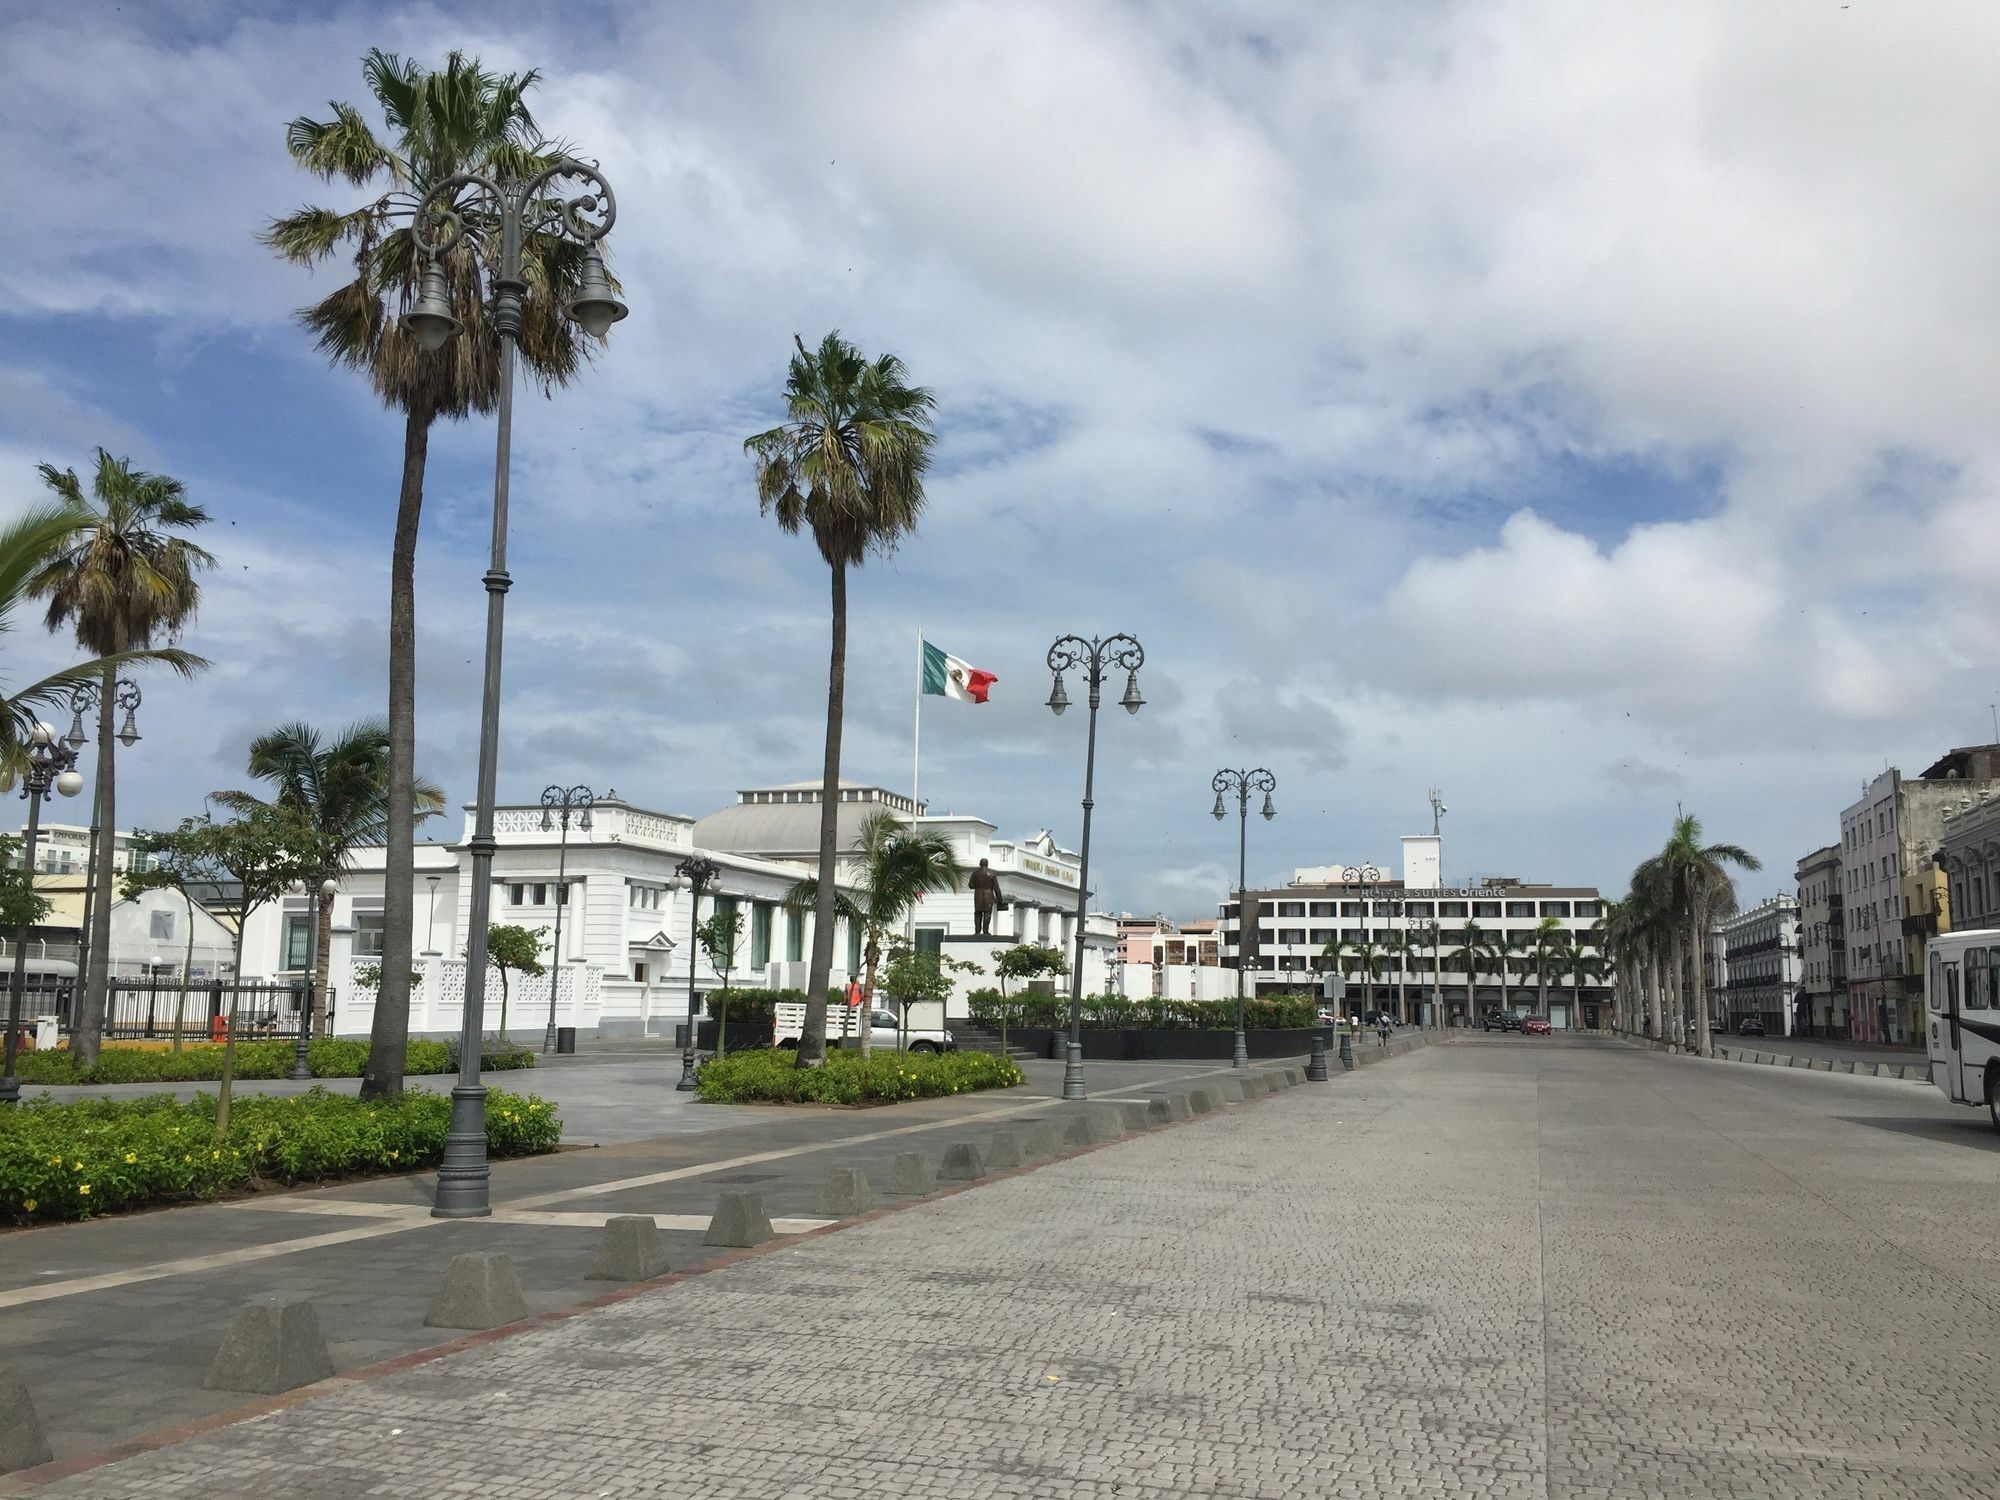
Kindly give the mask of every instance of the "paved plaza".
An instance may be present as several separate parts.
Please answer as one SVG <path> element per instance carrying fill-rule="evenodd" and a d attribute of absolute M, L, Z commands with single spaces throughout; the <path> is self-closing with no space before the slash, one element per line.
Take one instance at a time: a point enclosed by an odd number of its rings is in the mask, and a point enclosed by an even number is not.
<path fill-rule="evenodd" d="M 347 1496 L 1055 1497 L 1435 1495 L 1961 1497 L 1994 1492 L 2000 1469 L 1995 1244 L 2000 1244 L 1999 1143 L 1982 1116 L 1902 1082 L 1675 1058 L 1608 1040 L 1468 1037 L 811 1235 L 603 1305 L 282 1398 L 264 1413 L 39 1486 L 44 1496 Z M 859 1117 L 872 1130 L 910 1118 L 899 1111 Z M 520 1231 L 455 1224 L 439 1235 Z"/>

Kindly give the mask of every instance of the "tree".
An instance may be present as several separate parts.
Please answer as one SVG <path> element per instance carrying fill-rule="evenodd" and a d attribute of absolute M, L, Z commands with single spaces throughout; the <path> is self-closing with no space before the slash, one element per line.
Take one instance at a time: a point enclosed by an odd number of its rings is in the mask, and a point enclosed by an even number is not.
<path fill-rule="evenodd" d="M 247 758 L 250 775 L 273 784 L 269 805 L 285 808 L 315 830 L 323 865 L 309 876 L 316 927 L 314 1029 L 323 1029 L 330 962 L 333 897 L 320 888 L 346 871 L 354 849 L 384 842 L 391 802 L 388 730 L 380 719 L 366 719 L 347 727 L 328 743 L 317 728 L 297 720 L 254 739 Z M 362 1086 L 363 1097 L 394 1097 L 401 1094 L 403 1059 L 383 1057 L 373 1044 Z M 443 810 L 443 792 L 429 781 L 415 781 L 413 822 Z M 410 969 L 406 958 L 400 976 L 385 950 L 377 1008 L 397 977 L 407 997 Z M 214 793 L 217 804 L 239 811 L 268 804 L 253 793 L 239 790 Z"/>
<path fill-rule="evenodd" d="M 1477 1019 L 1476 986 L 1480 967 L 1489 967 L 1499 956 L 1493 937 L 1473 921 L 1468 921 L 1462 932 L 1460 944 L 1451 954 L 1456 966 L 1462 968 L 1467 977 L 1467 1025 Z"/>
<path fill-rule="evenodd" d="M 813 939 L 805 1020 L 797 1060 L 802 1068 L 824 1064 L 827 1000 L 834 941 L 841 735 L 844 707 L 848 572 L 875 553 L 891 553 L 901 538 L 914 532 L 925 501 L 923 482 L 934 442 L 931 416 L 936 400 L 929 390 L 908 385 L 902 361 L 886 354 L 871 362 L 833 331 L 811 352 L 797 336 L 785 386 L 786 422 L 746 440 L 745 450 L 754 460 L 760 509 L 790 535 L 809 530 L 831 575 L 831 636 Z"/>
<path fill-rule="evenodd" d="M 1322 957 L 1336 961 L 1344 970 L 1346 955 L 1353 954 L 1355 961 L 1355 970 L 1362 979 L 1362 1007 L 1364 1011 L 1374 1009 L 1371 986 L 1381 960 L 1378 946 L 1367 928 L 1353 930 L 1353 935 L 1340 934 L 1328 940 L 1322 951 Z"/>
<path fill-rule="evenodd" d="M 465 170 L 518 179 L 534 175 L 566 151 L 545 143 L 525 101 L 538 73 L 497 74 L 453 51 L 441 71 L 378 49 L 363 58 L 363 77 L 382 114 L 380 134 L 353 104 L 331 102 L 331 120 L 293 119 L 285 133 L 293 162 L 323 180 L 382 189 L 377 196 L 345 210 L 309 206 L 272 222 L 261 238 L 292 264 L 314 268 L 339 252 L 351 253 L 352 278 L 298 315 L 331 363 L 365 374 L 384 405 L 404 415 L 403 456 L 390 571 L 388 690 L 388 773 L 382 987 L 374 1012 L 364 1097 L 399 1096 L 407 1043 L 413 942 L 415 825 L 424 800 L 415 768 L 415 564 L 430 433 L 435 421 L 493 412 L 499 396 L 499 341 L 486 333 L 482 310 L 493 268 L 481 263 L 473 235 L 440 258 L 452 306 L 467 332 L 428 353 L 401 327 L 397 315 L 415 296 L 422 260 L 406 221 L 431 187 Z M 520 359 L 544 394 L 573 380 L 593 347 L 560 310 L 579 285 L 584 250 L 569 239 L 539 231 L 524 236 L 522 264 L 528 286 L 518 344 Z"/>
<path fill-rule="evenodd" d="M 39 924 L 52 909 L 52 902 L 34 886 L 34 872 L 24 866 L 16 868 L 12 862 L 21 855 L 22 844 L 20 839 L 12 835 L 0 834 L 0 937 L 11 943 L 19 929 Z"/>
<path fill-rule="evenodd" d="M 1567 956 L 1568 938 L 1560 918 L 1545 915 L 1524 939 L 1524 952 L 1530 956 L 1538 979 L 1538 1014 L 1548 1015 L 1548 979 L 1551 968 Z"/>
<path fill-rule="evenodd" d="M 1029 980 L 1040 977 L 1068 975 L 1070 967 L 1067 958 L 1059 949 L 1042 945 L 1021 943 L 1002 951 L 995 960 L 995 972 L 1000 984 L 1003 1003 L 1001 1010 L 1001 1053 L 1006 1054 L 1008 1024 L 1011 1007 L 1007 986 L 1010 979 Z"/>
<path fill-rule="evenodd" d="M 488 961 L 499 974 L 502 986 L 502 1003 L 499 1017 L 498 1036 L 503 1045 L 507 1040 L 507 1025 L 510 972 L 519 972 L 528 977 L 539 977 L 547 971 L 540 957 L 543 936 L 550 930 L 546 927 L 528 928 L 516 925 L 494 924 L 488 927 Z"/>
<path fill-rule="evenodd" d="M 1392 930 L 1385 942 L 1385 954 L 1396 975 L 1398 1021 L 1408 1023 L 1407 995 L 1406 991 L 1407 975 L 1413 960 L 1420 952 L 1420 941 L 1417 934 L 1408 930 Z"/>
<path fill-rule="evenodd" d="M 1762 869 L 1759 861 L 1741 846 L 1720 843 L 1704 845 L 1702 825 L 1694 815 L 1677 814 L 1667 841 L 1656 858 L 1664 905 L 1683 955 L 1691 955 L 1690 976 L 1693 990 L 1696 1051 L 1703 1057 L 1711 1055 L 1707 989 L 1702 959 L 1706 935 L 1715 919 L 1736 909 L 1735 887 L 1727 868 L 1730 864 L 1750 872 Z"/>
<path fill-rule="evenodd" d="M 696 927 L 695 934 L 698 943 L 722 981 L 718 996 L 716 1056 L 726 1055 L 726 1029 L 729 992 L 728 977 L 737 953 L 742 921 L 741 913 L 732 905 L 714 908 L 710 917 Z"/>
<path fill-rule="evenodd" d="M 208 522 L 206 512 L 186 499 L 184 487 L 171 477 L 139 471 L 100 448 L 88 496 L 75 470 L 40 464 L 37 472 L 71 522 L 63 542 L 26 581 L 27 593 L 47 601 L 45 621 L 51 633 L 71 629 L 79 645 L 101 660 L 95 792 L 98 845 L 90 857 L 106 893 L 93 910 L 87 974 L 72 1049 L 82 1067 L 95 1062 L 101 1040 L 109 972 L 110 888 L 116 838 L 114 734 L 117 669 L 112 660 L 126 653 L 149 650 L 158 636 L 173 641 L 191 620 L 199 603 L 198 573 L 214 563 L 212 555 L 182 534 Z M 185 655 L 176 664 L 185 676 L 207 663 Z"/>
<path fill-rule="evenodd" d="M 852 895 L 837 893 L 833 909 L 864 930 L 865 993 L 871 1002 L 886 935 L 900 928 L 921 897 L 929 892 L 960 889 L 964 875 L 948 837 L 936 829 L 913 829 L 886 811 L 878 810 L 864 819 L 850 850 L 854 857 L 850 880 Z M 786 902 L 794 913 L 811 908 L 817 921 L 824 886 L 821 879 L 810 877 L 797 883 Z M 861 1046 L 865 1057 L 870 1047 L 869 1028 L 862 1027 Z M 827 942 L 831 943 L 831 921 L 827 921 Z M 812 991 L 808 990 L 808 1027 Z M 815 933 L 815 953 L 819 946 L 819 933 Z"/>
<path fill-rule="evenodd" d="M 939 1003 L 942 1010 L 954 989 L 956 975 L 980 972 L 978 963 L 954 959 L 937 952 L 917 952 L 901 941 L 890 945 L 882 977 L 882 990 L 897 1009 L 899 1035 L 906 1032 L 909 1005 L 920 1003 Z M 872 1027 L 872 1022 L 863 1028 L 864 1034 Z"/>
<path fill-rule="evenodd" d="M 150 890 L 171 890 L 180 895 L 186 908 L 187 930 L 179 994 L 176 1002 L 172 1047 L 175 1052 L 183 1050 L 183 1028 L 188 997 L 195 928 L 194 912 L 197 902 L 191 887 L 215 887 L 220 874 L 214 858 L 209 820 L 205 818 L 185 818 L 174 831 L 136 831 L 131 843 L 132 867 L 121 875 L 120 896 L 129 901 Z"/>

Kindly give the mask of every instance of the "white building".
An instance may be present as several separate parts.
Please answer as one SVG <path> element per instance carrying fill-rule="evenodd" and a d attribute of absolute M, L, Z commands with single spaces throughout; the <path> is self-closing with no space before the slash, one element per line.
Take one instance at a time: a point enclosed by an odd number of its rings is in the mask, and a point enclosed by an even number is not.
<path fill-rule="evenodd" d="M 1779 894 L 1717 921 L 1714 929 L 1724 948 L 1723 983 L 1713 990 L 1712 1014 L 1728 1017 L 1728 1030 L 1737 1032 L 1743 1019 L 1755 1016 L 1771 1034 L 1795 1035 L 1805 994 L 1798 900 L 1791 894 Z"/>
<path fill-rule="evenodd" d="M 815 783 L 744 791 L 735 805 L 702 819 L 638 807 L 612 792 L 594 804 L 587 832 L 573 819 L 564 851 L 560 826 L 544 831 L 540 804 L 497 807 L 490 922 L 543 929 L 546 947 L 562 912 L 560 978 L 555 981 L 556 1023 L 589 1033 L 669 1035 L 687 1014 L 691 891 L 676 866 L 699 853 L 721 870 L 704 894 L 701 921 L 722 903 L 744 915 L 741 944 L 728 981 L 737 987 L 804 987 L 812 943 L 813 915 L 786 909 L 786 896 L 815 868 L 820 787 Z M 909 799 L 878 788 L 843 784 L 839 841 L 846 849 L 865 814 L 882 808 L 947 832 L 967 870 L 988 858 L 1010 903 L 990 937 L 974 938 L 970 893 L 932 896 L 913 921 L 916 945 L 982 964 L 982 974 L 962 978 L 948 1013 L 964 1015 L 964 993 L 985 983 L 990 953 L 1019 941 L 1066 943 L 1073 937 L 1077 861 L 1045 833 L 1018 843 L 993 838 L 994 826 L 972 817 L 923 818 Z M 462 1011 L 473 811 L 468 806 L 458 841 L 416 846 L 414 946 L 417 951 L 410 1024 L 412 1035 L 456 1035 Z M 360 850 L 335 899 L 332 965 L 337 1033 L 364 1035 L 372 1025 L 373 989 L 357 980 L 382 953 L 383 853 Z M 245 938 L 245 977 L 270 978 L 303 973 L 309 951 L 309 896 L 301 891 L 251 914 Z M 551 977 L 511 979 L 510 1034 L 533 1036 L 548 1022 Z M 862 933 L 843 919 L 836 931 L 832 983 L 837 989 L 862 970 Z M 1102 985 L 1116 943 L 1113 920 L 1092 915 L 1085 974 Z M 720 986 L 721 976 L 705 954 L 694 955 L 693 986 L 700 993 Z M 497 1027 L 501 991 L 498 974 L 488 973 L 487 1029 Z"/>

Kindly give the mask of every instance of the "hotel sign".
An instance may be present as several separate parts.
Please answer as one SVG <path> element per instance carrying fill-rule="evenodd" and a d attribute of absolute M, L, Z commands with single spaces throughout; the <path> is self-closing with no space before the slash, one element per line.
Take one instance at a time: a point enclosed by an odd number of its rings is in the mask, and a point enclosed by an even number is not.
<path fill-rule="evenodd" d="M 1017 857 L 1017 864 L 1021 872 L 1037 875 L 1043 878 L 1070 885 L 1077 884 L 1077 872 L 1073 869 L 1023 854 Z"/>

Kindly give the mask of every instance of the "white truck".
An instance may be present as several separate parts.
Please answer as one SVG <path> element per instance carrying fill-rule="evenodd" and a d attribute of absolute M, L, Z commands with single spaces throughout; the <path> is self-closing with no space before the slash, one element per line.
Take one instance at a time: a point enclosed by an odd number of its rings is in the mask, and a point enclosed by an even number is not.
<path fill-rule="evenodd" d="M 919 1025 L 913 1020 L 902 1030 L 893 1011 L 875 1007 L 869 1014 L 871 1025 L 870 1047 L 876 1049 L 895 1050 L 906 1041 L 909 1051 L 930 1053 L 956 1050 L 957 1044 L 947 1028 Z M 859 1023 L 866 1007 L 852 1007 L 836 996 L 830 998 L 827 1011 L 827 1042 L 830 1047 L 859 1047 Z M 806 1006 L 801 1003 L 775 1005 L 772 1046 L 795 1049 L 803 1032 Z"/>

